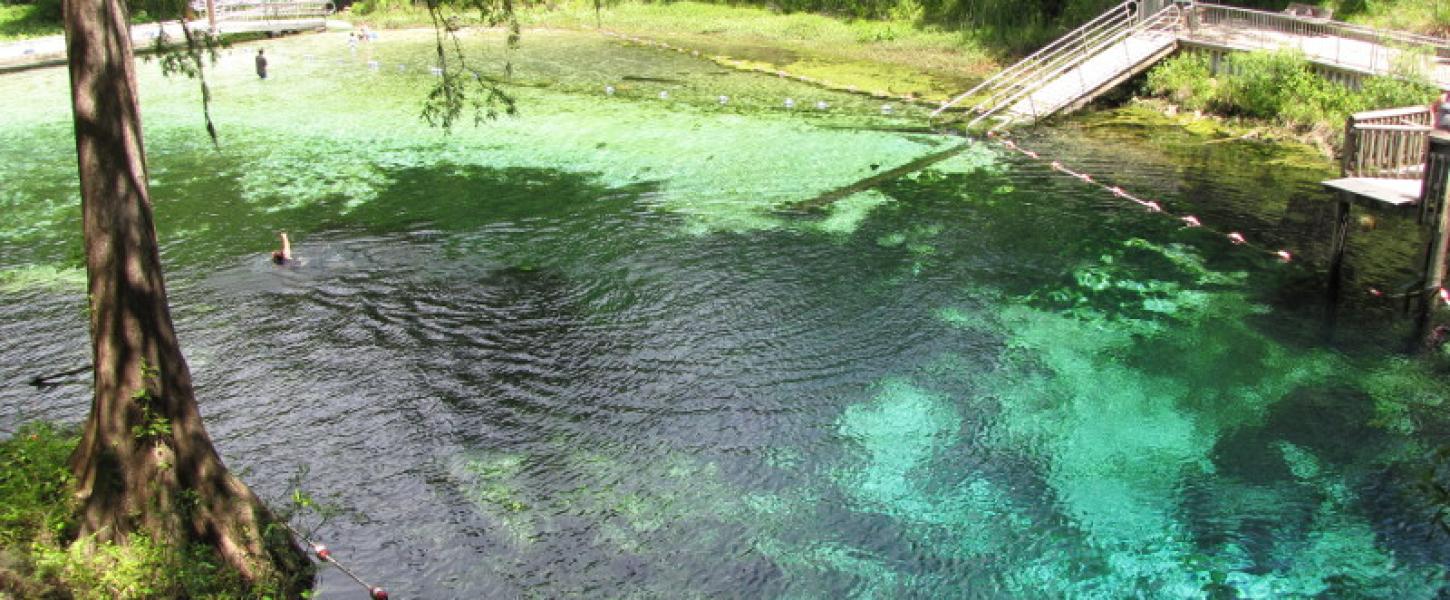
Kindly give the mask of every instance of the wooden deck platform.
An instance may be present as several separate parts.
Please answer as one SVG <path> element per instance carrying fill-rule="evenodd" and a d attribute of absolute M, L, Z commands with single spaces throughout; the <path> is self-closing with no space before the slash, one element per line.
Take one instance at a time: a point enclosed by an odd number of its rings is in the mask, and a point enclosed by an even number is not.
<path fill-rule="evenodd" d="M 1359 177 L 1347 177 L 1325 181 L 1321 184 L 1332 191 L 1347 192 L 1354 200 L 1358 204 L 1372 208 L 1382 208 L 1399 209 L 1417 206 L 1421 196 L 1423 181 L 1419 179 L 1394 179 Z"/>

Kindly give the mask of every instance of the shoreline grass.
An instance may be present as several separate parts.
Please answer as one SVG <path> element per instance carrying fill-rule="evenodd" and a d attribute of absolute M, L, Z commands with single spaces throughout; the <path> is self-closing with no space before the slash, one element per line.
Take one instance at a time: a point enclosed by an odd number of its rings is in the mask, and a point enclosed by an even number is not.
<path fill-rule="evenodd" d="M 1347 22 L 1379 28 L 1406 31 L 1419 34 L 1445 37 L 1450 35 L 1450 3 L 1443 0 L 1399 0 L 1395 2 L 1364 2 L 1360 0 L 1336 0 L 1332 3 Z M 1346 12 L 1345 8 L 1353 9 Z"/>
<path fill-rule="evenodd" d="M 63 34 L 63 28 L 58 20 L 52 20 L 45 15 L 41 7 L 29 4 L 12 5 L 8 4 L 0 4 L 0 42 L 18 41 L 28 39 Z"/>
<path fill-rule="evenodd" d="M 688 1 L 660 4 L 627 3 L 603 8 L 596 14 L 593 4 L 575 0 L 547 8 L 533 8 L 518 14 L 523 27 L 592 31 L 603 30 L 652 39 L 695 50 L 709 57 L 723 58 L 772 71 L 777 70 L 859 89 L 940 99 L 963 90 L 1001 66 L 998 60 L 983 46 L 962 33 L 918 25 L 906 20 L 841 19 L 807 13 L 777 14 L 761 8 L 700 3 Z M 426 11 L 409 5 L 379 6 L 364 2 L 338 18 L 376 28 L 432 27 Z M 470 26 L 483 24 L 463 13 L 459 21 Z"/>

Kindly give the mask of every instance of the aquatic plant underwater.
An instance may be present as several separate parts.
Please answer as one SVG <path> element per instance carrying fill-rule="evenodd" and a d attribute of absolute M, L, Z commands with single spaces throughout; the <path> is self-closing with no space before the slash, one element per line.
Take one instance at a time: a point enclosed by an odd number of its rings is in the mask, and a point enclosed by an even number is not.
<path fill-rule="evenodd" d="M 312 490 L 363 516 L 332 531 L 328 546 L 398 594 L 425 597 L 512 595 L 875 597 L 928 596 L 1434 597 L 1444 586 L 1446 548 L 1413 488 L 1423 458 L 1444 434 L 1446 382 L 1426 364 L 1377 347 L 1333 347 L 1302 333 L 1318 316 L 1281 299 L 1313 266 L 1281 265 L 1122 204 L 993 146 L 922 131 L 921 110 L 766 76 L 729 71 L 705 60 L 580 33 L 534 32 L 511 57 L 522 116 L 446 135 L 419 125 L 415 109 L 430 77 L 427 45 L 402 33 L 353 50 L 333 34 L 269 42 L 273 76 L 259 83 L 240 48 L 212 71 L 220 149 L 201 133 L 193 85 L 142 70 L 152 185 L 183 345 L 196 372 L 204 415 L 226 458 L 263 491 L 286 484 L 286 465 L 309 464 Z M 7 380 L 83 355 L 76 194 L 63 71 L 41 70 L 0 77 L 0 93 L 15 105 L 1 121 L 0 325 L 15 342 L 0 361 Z M 1268 230 L 1300 221 L 1295 210 L 1314 203 L 1318 171 L 1252 148 L 1153 139 L 1109 116 L 1039 133 L 1038 146 L 1212 219 Z M 45 391 L 5 389 L 0 421 L 7 430 L 30 418 L 79 420 L 86 395 L 76 386 Z M 957 144 L 963 151 L 943 161 L 807 211 L 800 205 Z M 279 272 L 264 260 L 279 228 L 292 232 L 305 265 Z M 323 573 L 322 593 L 351 591 L 346 580 Z"/>

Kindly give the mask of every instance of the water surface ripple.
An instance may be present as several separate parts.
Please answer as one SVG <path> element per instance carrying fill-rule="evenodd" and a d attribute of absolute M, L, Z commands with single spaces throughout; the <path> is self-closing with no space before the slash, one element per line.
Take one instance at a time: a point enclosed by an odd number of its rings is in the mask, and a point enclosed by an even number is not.
<path fill-rule="evenodd" d="M 1019 142 L 1219 229 L 1191 230 L 988 144 L 803 215 L 788 207 L 960 140 L 891 131 L 920 118 L 906 109 L 882 118 L 877 103 L 761 76 L 721 73 L 713 64 L 579 34 L 542 32 L 517 55 L 525 115 L 445 139 L 412 122 L 429 46 L 404 34 L 353 54 L 332 34 L 274 42 L 277 76 L 262 87 L 232 55 L 214 73 L 225 145 L 219 153 L 195 139 L 191 85 L 142 72 L 158 219 L 175 315 L 208 428 L 228 462 L 266 497 L 281 499 L 298 468 L 307 468 L 304 488 L 345 511 L 319 533 L 340 559 L 400 597 L 1439 597 L 1448 550 L 1414 484 L 1446 432 L 1441 359 L 1399 353 L 1410 327 L 1387 304 L 1352 293 L 1336 330 L 1327 331 L 1320 297 L 1331 203 L 1318 187 L 1324 163 L 1284 149 L 1245 143 L 1205 143 L 1130 110 L 1108 111 L 1035 131 Z M 90 405 L 84 379 L 36 390 L 25 379 L 85 362 L 88 356 L 66 115 L 53 109 L 64 75 L 56 70 L 0 77 L 0 94 L 21 104 L 0 126 L 0 169 L 0 337 L 0 432 L 33 418 L 78 423 Z M 1417 244 L 1412 225 L 1388 218 L 1352 238 L 1347 290 L 1404 278 Z M 1303 257 L 1290 266 L 1226 243 L 1226 229 Z M 265 256 L 279 228 L 292 231 L 302 264 L 278 269 Z M 781 110 L 784 96 L 830 99 L 830 115 Z M 354 583 L 324 568 L 320 597 L 356 597 Z M 345 110 L 326 105 L 342 89 L 372 91 Z M 270 111 L 282 97 L 320 100 Z M 367 70 L 369 58 L 410 69 Z"/>

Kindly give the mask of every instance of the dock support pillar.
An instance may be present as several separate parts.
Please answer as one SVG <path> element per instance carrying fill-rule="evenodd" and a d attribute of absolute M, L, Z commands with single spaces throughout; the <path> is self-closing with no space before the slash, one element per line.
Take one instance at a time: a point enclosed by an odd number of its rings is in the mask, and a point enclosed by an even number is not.
<path fill-rule="evenodd" d="M 1338 301 L 1340 293 L 1344 256 L 1346 249 L 1352 202 L 1352 199 L 1348 192 L 1341 191 L 1337 195 L 1338 200 L 1330 244 L 1330 256 L 1327 299 L 1332 312 Z"/>
<path fill-rule="evenodd" d="M 1432 340 L 1432 329 L 1435 325 L 1434 310 L 1440 300 L 1439 292 L 1445 285 L 1446 268 L 1450 261 L 1450 203 L 1450 165 L 1450 135 L 1437 133 L 1429 138 L 1429 147 L 1421 198 L 1421 222 L 1430 226 L 1430 232 L 1421 279 L 1423 283 L 1419 314 L 1417 319 L 1416 336 L 1427 347 L 1439 344 Z"/>

